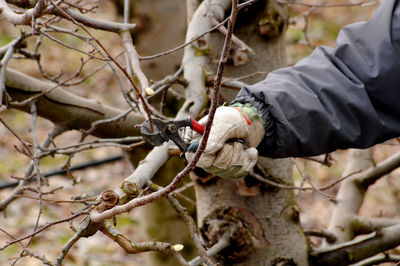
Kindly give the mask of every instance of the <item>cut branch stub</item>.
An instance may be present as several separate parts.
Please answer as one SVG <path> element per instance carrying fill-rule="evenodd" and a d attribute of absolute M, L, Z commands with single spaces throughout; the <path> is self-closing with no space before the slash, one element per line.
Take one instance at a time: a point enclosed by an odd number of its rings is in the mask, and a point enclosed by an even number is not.
<path fill-rule="evenodd" d="M 210 52 L 210 45 L 207 39 L 205 38 L 200 38 L 191 45 L 195 52 L 195 55 L 198 56 L 204 56 L 209 54 Z"/>
<path fill-rule="evenodd" d="M 274 10 L 269 14 L 265 17 L 259 20 L 258 23 L 258 34 L 268 39 L 271 39 L 280 35 L 284 30 L 286 26 L 286 22 L 279 12 Z"/>
<path fill-rule="evenodd" d="M 120 203 L 123 204 L 129 201 L 134 198 L 135 198 L 140 194 L 141 190 L 137 185 L 136 183 L 128 181 L 123 181 L 121 185 L 121 189 L 122 189 L 125 195 L 120 199 Z"/>
<path fill-rule="evenodd" d="M 230 246 L 222 250 L 216 255 L 219 261 L 222 261 L 227 264 L 231 264 L 243 262 L 256 248 L 269 245 L 269 243 L 265 236 L 265 234 L 261 224 L 254 215 L 253 213 L 242 208 L 234 207 L 223 207 L 216 209 L 203 220 L 203 224 L 200 230 L 205 246 L 210 247 L 217 243 L 224 235 L 229 234 L 231 243 Z"/>
<path fill-rule="evenodd" d="M 117 205 L 119 201 L 119 197 L 118 196 L 114 191 L 110 190 L 107 190 L 103 192 L 101 196 L 101 201 L 97 207 L 98 208 L 96 208 L 98 212 L 103 212 L 106 210 L 110 209 L 116 205 Z"/>

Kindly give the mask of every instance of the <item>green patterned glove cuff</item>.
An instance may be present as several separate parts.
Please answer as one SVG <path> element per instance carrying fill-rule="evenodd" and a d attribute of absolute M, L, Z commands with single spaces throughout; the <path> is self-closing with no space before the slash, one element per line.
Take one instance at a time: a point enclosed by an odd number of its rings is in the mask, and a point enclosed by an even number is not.
<path fill-rule="evenodd" d="M 236 103 L 230 106 L 231 107 L 235 107 L 239 109 L 249 118 L 251 122 L 253 122 L 257 120 L 260 120 L 264 127 L 264 120 L 263 120 L 261 115 L 255 107 L 249 104 Z"/>

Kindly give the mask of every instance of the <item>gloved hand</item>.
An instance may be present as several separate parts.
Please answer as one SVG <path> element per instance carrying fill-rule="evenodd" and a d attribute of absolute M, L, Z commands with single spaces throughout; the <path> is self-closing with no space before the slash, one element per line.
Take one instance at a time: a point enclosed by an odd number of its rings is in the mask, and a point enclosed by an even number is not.
<path fill-rule="evenodd" d="M 250 105 L 236 104 L 226 107 L 219 107 L 216 111 L 207 145 L 196 165 L 209 172 L 225 178 L 232 178 L 236 179 L 246 176 L 251 169 L 256 164 L 258 156 L 258 152 L 256 148 L 264 136 L 264 127 L 262 119 L 256 108 Z M 201 140 L 202 135 L 195 133 L 192 139 L 192 143 L 185 155 L 187 160 L 192 160 L 195 152 Z M 207 120 L 207 115 L 198 122 L 204 125 Z M 239 142 L 240 139 L 244 142 Z"/>

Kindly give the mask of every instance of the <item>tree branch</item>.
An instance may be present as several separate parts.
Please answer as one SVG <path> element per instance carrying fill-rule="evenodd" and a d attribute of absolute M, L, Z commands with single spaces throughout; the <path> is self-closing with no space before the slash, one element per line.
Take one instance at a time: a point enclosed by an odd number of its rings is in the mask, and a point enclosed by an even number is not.
<path fill-rule="evenodd" d="M 12 192 L 12 193 L 5 198 L 0 202 L 0 211 L 4 211 L 10 203 L 14 201 L 18 196 L 18 195 L 22 194 L 24 190 L 24 186 L 30 182 L 29 178 L 33 172 L 34 168 L 34 163 L 31 161 L 26 170 L 24 175 L 24 179 L 19 181 L 18 185 Z M 43 142 L 41 146 L 46 149 L 52 143 L 54 138 L 60 134 L 64 132 L 64 128 L 60 126 L 56 126 L 48 135 Z"/>
<path fill-rule="evenodd" d="M 206 253 L 208 257 L 209 256 L 212 257 L 218 254 L 219 252 L 228 247 L 231 245 L 231 237 L 229 233 L 227 232 L 221 236 L 221 237 L 218 242 L 209 248 Z M 197 266 L 201 265 L 202 261 L 200 256 L 191 260 L 189 263 L 190 266 Z"/>
<path fill-rule="evenodd" d="M 400 261 L 400 257 L 399 255 L 389 254 L 379 254 L 377 255 L 372 257 L 355 264 L 351 265 L 354 266 L 368 266 L 381 265 L 382 263 L 389 262 L 398 263 L 396 264 L 397 266 Z"/>
<path fill-rule="evenodd" d="M 98 102 L 77 96 L 61 88 L 56 88 L 37 100 L 38 115 L 47 119 L 56 124 L 60 124 L 71 129 L 88 129 L 92 123 L 96 121 L 115 117 L 122 114 L 123 111 L 115 108 L 103 105 Z M 52 85 L 25 75 L 14 70 L 7 69 L 6 82 L 6 88 L 13 101 L 23 101 L 53 87 Z M 140 124 L 144 121 L 144 118 L 136 113 L 131 113 L 123 119 L 104 124 L 98 124 L 91 134 L 100 137 L 122 137 L 140 135 L 139 129 L 135 128 L 135 125 Z M 28 112 L 28 107 L 13 105 L 11 101 L 10 106 Z"/>
<path fill-rule="evenodd" d="M 384 176 L 400 166 L 400 152 L 397 153 L 373 167 L 366 168 L 371 165 L 371 159 L 369 150 L 351 150 L 349 155 L 350 157 L 344 175 L 355 170 L 365 170 L 352 176 L 342 182 L 336 201 L 337 201 L 328 229 L 334 233 L 338 238 L 338 243 L 350 240 L 354 235 L 352 223 L 354 218 L 358 211 L 363 201 L 367 188 L 380 178 Z"/>
<path fill-rule="evenodd" d="M 68 8 L 65 8 L 61 7 L 62 10 L 71 17 L 78 22 L 95 29 L 98 29 L 112 32 L 119 33 L 122 31 L 126 31 L 130 32 L 137 26 L 134 24 L 124 23 L 120 23 L 108 21 L 106 21 L 99 19 L 92 18 L 84 15 L 78 12 L 72 10 Z M 53 8 L 52 13 L 58 16 L 64 17 L 66 18 L 65 14 L 59 10 L 58 9 L 54 9 Z"/>
<path fill-rule="evenodd" d="M 394 170 L 400 166 L 400 152 L 399 152 L 379 163 L 376 166 L 369 169 L 364 173 L 361 173 L 353 177 L 354 181 L 355 182 L 364 189 L 376 182 L 378 179 L 384 176 Z"/>
<path fill-rule="evenodd" d="M 353 215 L 356 215 L 363 201 L 365 191 L 358 186 L 355 182 L 356 177 L 365 173 L 362 171 L 371 166 L 371 155 L 369 150 L 358 150 L 352 149 L 348 155 L 347 164 L 342 176 L 348 176 L 349 173 L 353 173 L 361 170 L 361 172 L 343 180 L 336 198 L 336 203 L 329 223 L 328 230 L 334 234 L 337 238 L 336 244 L 351 240 L 353 237 L 353 233 L 351 224 Z"/>
<path fill-rule="evenodd" d="M 399 219 L 395 219 L 379 217 L 373 217 L 369 218 L 356 215 L 352 217 L 352 221 L 351 223 L 352 229 L 355 235 L 366 234 L 368 234 L 377 230 L 380 229 L 398 224 L 400 224 L 400 220 Z"/>
<path fill-rule="evenodd" d="M 4 17 L 6 20 L 15 25 L 28 25 L 31 23 L 32 19 L 40 17 L 45 12 L 46 8 L 46 1 L 44 0 L 38 0 L 36 4 L 33 8 L 29 9 L 22 14 L 17 14 L 10 8 L 5 0 L 0 0 L 0 17 Z"/>
<path fill-rule="evenodd" d="M 394 248 L 400 245 L 400 223 L 377 231 L 361 239 L 358 239 L 341 244 L 318 250 L 314 250 L 311 254 L 310 259 L 315 265 L 348 265 L 363 260 L 381 252 Z"/>
<path fill-rule="evenodd" d="M 172 256 L 182 265 L 189 265 L 186 261 L 182 256 L 177 250 L 177 246 L 174 246 L 168 243 L 152 241 L 140 243 L 134 243 L 129 240 L 124 236 L 114 227 L 106 220 L 103 225 L 100 229 L 104 234 L 113 240 L 129 254 L 135 254 L 143 252 L 152 251 L 156 251 L 168 255 Z"/>
<path fill-rule="evenodd" d="M 192 217 L 188 214 L 186 210 L 180 203 L 173 194 L 167 195 L 167 199 L 175 210 L 186 224 L 189 230 L 192 239 L 200 255 L 202 262 L 203 262 L 207 265 L 211 266 L 215 264 L 207 255 L 205 248 L 203 246 L 199 237 L 198 230 Z M 151 184 L 151 188 L 154 192 L 161 189 L 161 187 L 153 183 Z"/>

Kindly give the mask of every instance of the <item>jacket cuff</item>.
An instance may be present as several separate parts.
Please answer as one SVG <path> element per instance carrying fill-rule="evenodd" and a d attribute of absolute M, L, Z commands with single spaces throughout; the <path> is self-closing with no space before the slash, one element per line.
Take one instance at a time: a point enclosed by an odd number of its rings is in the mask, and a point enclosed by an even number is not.
<path fill-rule="evenodd" d="M 263 139 L 257 148 L 258 148 L 260 155 L 271 157 L 275 157 L 276 151 L 276 139 L 275 122 L 270 112 L 266 106 L 266 104 L 253 97 L 249 96 L 240 96 L 234 100 L 231 104 L 239 103 L 244 104 L 248 104 L 252 106 L 257 109 L 258 113 L 261 115 L 261 119 L 263 122 L 265 134 Z"/>

